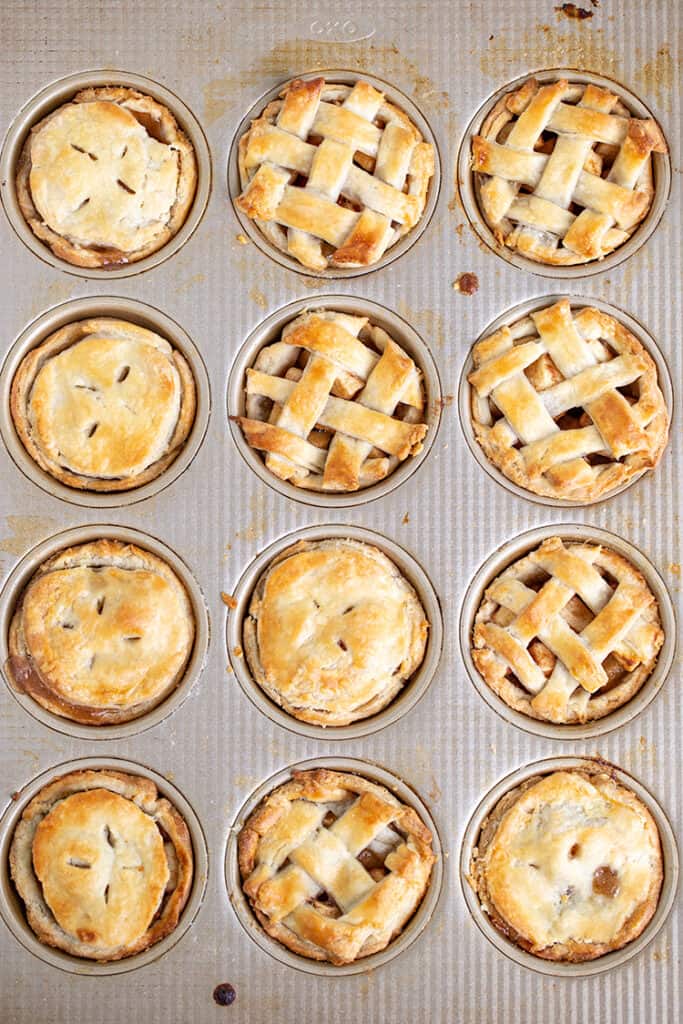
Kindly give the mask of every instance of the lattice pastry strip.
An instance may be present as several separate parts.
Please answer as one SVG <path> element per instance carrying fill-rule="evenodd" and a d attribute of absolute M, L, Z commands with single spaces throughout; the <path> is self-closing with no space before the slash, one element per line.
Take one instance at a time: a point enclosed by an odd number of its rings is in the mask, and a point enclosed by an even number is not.
<path fill-rule="evenodd" d="M 236 201 L 238 207 L 258 224 L 267 237 L 305 266 L 319 271 L 334 266 L 365 266 L 376 262 L 388 247 L 418 222 L 424 208 L 429 181 L 434 171 L 433 147 L 425 142 L 409 119 L 370 84 L 359 80 L 353 87 L 328 85 L 320 78 L 309 81 L 295 80 L 282 92 L 282 99 L 271 103 L 240 141 L 239 165 L 243 191 Z"/>
<path fill-rule="evenodd" d="M 266 466 L 277 476 L 309 489 L 351 492 L 383 478 L 393 471 L 398 462 L 419 452 L 428 427 L 420 421 L 424 403 L 421 374 L 409 356 L 381 329 L 368 323 L 367 319 L 325 311 L 300 316 L 283 331 L 281 340 L 261 350 L 253 368 L 247 370 L 247 414 L 238 420 L 250 445 L 266 453 Z M 265 398 L 271 406 L 262 405 Z"/>
<path fill-rule="evenodd" d="M 656 601 L 643 577 L 624 558 L 601 546 L 567 544 L 553 537 L 519 561 L 514 563 L 489 585 L 474 622 L 472 659 L 490 686 L 512 706 L 536 718 L 559 722 L 582 721 L 602 716 L 629 698 L 650 675 L 663 640 Z"/>
<path fill-rule="evenodd" d="M 467 377 L 472 387 L 473 429 L 487 456 L 514 482 L 536 494 L 590 502 L 658 463 L 668 438 L 668 415 L 658 383 L 655 364 L 635 337 L 613 318 L 589 306 L 574 313 L 566 298 L 508 327 L 504 327 L 475 345 L 473 352 L 475 370 Z"/>
<path fill-rule="evenodd" d="M 266 931 L 297 953 L 342 964 L 384 948 L 408 919 L 423 896 L 434 860 L 429 832 L 413 810 L 397 801 L 385 788 L 355 776 L 320 769 L 308 772 L 292 772 L 293 780 L 273 792 L 250 817 L 239 837 L 239 856 L 244 890 Z"/>
<path fill-rule="evenodd" d="M 564 79 L 541 86 L 530 78 L 516 92 L 505 95 L 490 113 L 472 144 L 472 162 L 481 208 L 498 241 L 541 263 L 564 265 L 578 264 L 602 258 L 626 241 L 649 210 L 654 193 L 651 152 L 667 153 L 666 143 L 655 120 L 634 118 L 617 96 L 598 86 L 573 84 Z"/>

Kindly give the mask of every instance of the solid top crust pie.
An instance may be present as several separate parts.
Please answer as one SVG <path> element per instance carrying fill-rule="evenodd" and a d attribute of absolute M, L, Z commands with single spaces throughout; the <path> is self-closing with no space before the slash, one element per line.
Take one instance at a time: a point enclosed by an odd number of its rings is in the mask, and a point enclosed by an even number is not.
<path fill-rule="evenodd" d="M 376 547 L 350 540 L 332 539 L 313 542 L 300 542 L 280 554 L 262 574 L 255 589 L 244 626 L 244 646 L 252 675 L 265 692 L 289 713 L 302 721 L 338 727 L 371 716 L 387 706 L 418 668 L 424 658 L 429 625 L 415 590 L 390 560 Z"/>
<path fill-rule="evenodd" d="M 386 250 L 415 226 L 423 214 L 430 180 L 434 172 L 434 152 L 407 115 L 367 82 L 360 80 L 351 86 L 325 82 L 325 78 L 292 81 L 250 126 L 239 144 L 239 168 L 242 192 L 235 202 L 239 209 L 255 222 L 270 242 L 310 270 L 372 266 Z"/>
<path fill-rule="evenodd" d="M 134 262 L 158 250 L 179 231 L 187 216 L 195 194 L 197 171 L 194 149 L 169 110 L 154 98 L 127 87 L 86 88 L 32 127 L 19 159 L 16 183 L 21 212 L 37 237 L 51 248 L 55 255 L 74 265 L 87 268 L 110 267 Z"/>
<path fill-rule="evenodd" d="M 554 536 L 506 568 L 487 588 L 474 621 L 472 660 L 490 688 L 514 710 L 534 718 L 561 724 L 586 722 L 604 717 L 630 700 L 652 675 L 664 638 L 657 602 L 642 574 L 627 559 L 604 545 L 566 541 Z"/>
<path fill-rule="evenodd" d="M 193 877 L 193 849 L 186 821 L 166 798 L 160 796 L 151 779 L 112 770 L 82 770 L 69 773 L 49 782 L 27 805 L 15 830 L 10 849 L 11 878 L 24 904 L 29 925 L 40 941 L 75 956 L 103 962 L 118 960 L 141 952 L 174 931 L 189 896 Z"/>
<path fill-rule="evenodd" d="M 516 945 L 540 958 L 566 962 L 580 962 L 594 959 L 629 944 L 643 932 L 656 910 L 663 880 L 663 865 L 659 832 L 651 814 L 635 794 L 611 776 L 609 769 L 597 763 L 531 778 L 503 796 L 483 824 L 470 866 L 470 880 L 493 925 Z"/>
<path fill-rule="evenodd" d="M 91 725 L 115 724 L 137 718 L 161 702 L 177 685 L 183 674 L 194 643 L 195 623 L 192 606 L 184 585 L 166 562 L 149 551 L 118 540 L 102 539 L 60 551 L 41 564 L 20 595 L 10 626 L 8 671 L 15 688 L 24 691 L 53 714 Z"/>
<path fill-rule="evenodd" d="M 158 335 L 131 322 L 99 317 L 63 326 L 25 356 L 12 382 L 11 409 L 15 429 L 28 453 L 41 468 L 62 483 L 75 488 L 103 492 L 121 491 L 137 487 L 159 476 L 177 456 L 192 427 L 196 408 L 196 387 L 192 372 L 184 356 Z"/>
<path fill-rule="evenodd" d="M 487 116 L 478 135 L 472 140 L 472 165 L 480 209 L 499 243 L 540 264 L 567 266 L 599 260 L 622 245 L 631 236 L 652 205 L 655 188 L 651 153 L 667 153 L 666 143 L 654 119 L 637 119 L 616 95 L 601 87 L 561 79 L 541 85 L 532 77 L 515 90 L 502 97 Z"/>
<path fill-rule="evenodd" d="M 414 809 L 400 802 L 388 789 L 357 775 L 321 769 L 292 772 L 292 779 L 274 790 L 252 813 L 238 836 L 238 852 L 243 888 L 262 927 L 272 937 L 298 955 L 342 965 L 383 950 L 403 929 L 425 896 L 435 859 L 431 833 Z"/>
<path fill-rule="evenodd" d="M 263 347 L 246 374 L 245 416 L 236 418 L 250 446 L 264 453 L 265 466 L 274 475 L 304 489 L 325 492 L 350 492 L 363 489 L 389 476 L 401 461 L 421 452 L 427 429 L 423 374 L 407 353 L 381 328 L 364 317 L 319 309 L 301 314 L 285 326 L 278 340 Z"/>
<path fill-rule="evenodd" d="M 475 434 L 487 458 L 511 481 L 532 493 L 561 500 L 591 502 L 604 496 L 658 463 L 668 441 L 669 417 L 659 384 L 656 365 L 641 343 L 615 318 L 591 306 L 573 310 L 566 298 L 500 329 L 478 342 L 473 349 L 474 372 L 470 373 L 472 422 Z"/>

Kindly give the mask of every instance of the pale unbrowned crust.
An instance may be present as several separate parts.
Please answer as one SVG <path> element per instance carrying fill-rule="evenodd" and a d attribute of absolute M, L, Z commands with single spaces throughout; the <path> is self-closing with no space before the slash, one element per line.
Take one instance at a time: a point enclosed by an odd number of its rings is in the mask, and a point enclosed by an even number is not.
<path fill-rule="evenodd" d="M 66 325 L 51 335 L 24 357 L 12 381 L 10 400 L 10 408 L 13 422 L 18 435 L 27 452 L 42 470 L 69 487 L 105 493 L 125 491 L 139 487 L 159 477 L 176 459 L 183 447 L 193 426 L 196 410 L 196 385 L 192 371 L 185 357 L 176 349 L 169 346 L 169 358 L 177 371 L 181 387 L 180 410 L 172 435 L 168 440 L 165 454 L 140 472 L 124 478 L 104 478 L 74 473 L 54 459 L 42 448 L 32 428 L 29 411 L 33 384 L 39 372 L 53 357 L 92 335 L 110 331 L 146 342 L 149 337 L 158 338 L 145 329 L 127 321 L 120 321 L 105 317 L 85 320 Z"/>
<path fill-rule="evenodd" d="M 279 554 L 264 571 L 257 583 L 243 627 L 244 646 L 250 670 L 255 680 L 273 701 L 294 717 L 308 723 L 329 726 L 342 726 L 375 715 L 390 703 L 417 671 L 424 658 L 429 627 L 424 610 L 414 589 L 397 568 L 378 548 L 352 541 L 336 539 L 316 542 L 301 541 Z M 355 706 L 344 691 L 344 672 L 340 672 L 338 680 L 338 701 L 336 707 L 320 707 L 315 705 L 327 702 L 314 696 L 304 705 L 287 698 L 286 688 L 289 681 L 285 665 L 274 665 L 270 673 L 265 670 L 261 657 L 259 635 L 267 585 L 275 568 L 298 554 L 313 551 L 329 554 L 331 562 L 338 562 L 340 573 L 344 565 L 344 553 L 348 552 L 347 572 L 354 565 L 367 573 L 368 595 L 372 593 L 374 573 L 388 575 L 394 582 L 395 598 L 405 603 L 410 633 L 404 657 L 399 665 L 386 664 L 383 683 L 371 699 Z M 359 643 L 358 658 L 362 658 L 363 624 L 359 621 L 355 638 Z M 312 641 L 310 636 L 305 643 L 309 653 Z M 347 670 L 352 677 L 355 670 L 352 663 Z M 321 634 L 327 627 L 320 627 Z"/>
<path fill-rule="evenodd" d="M 154 783 L 147 778 L 113 770 L 84 770 L 69 773 L 51 781 L 27 805 L 15 829 L 9 855 L 12 880 L 23 903 L 29 925 L 39 940 L 46 945 L 60 949 L 73 956 L 104 962 L 119 960 L 140 953 L 173 932 L 190 895 L 193 878 L 193 848 L 187 824 L 176 808 L 165 798 L 160 796 Z M 156 823 L 164 842 L 169 868 L 169 880 L 160 904 L 147 931 L 134 942 L 122 947 L 102 949 L 66 933 L 58 924 L 44 898 L 41 885 L 34 871 L 32 859 L 33 842 L 38 826 L 59 802 L 73 794 L 102 789 L 107 790 L 133 802 Z"/>
<path fill-rule="evenodd" d="M 70 102 L 74 104 L 98 101 L 106 101 L 123 106 L 156 138 L 177 151 L 179 164 L 176 197 L 167 222 L 152 241 L 140 248 L 124 252 L 118 249 L 98 248 L 83 246 L 59 235 L 44 222 L 35 206 L 30 189 L 31 148 L 34 137 L 66 104 L 54 111 L 32 127 L 22 149 L 17 166 L 16 182 L 17 198 L 24 218 L 35 235 L 51 249 L 55 256 L 75 266 L 87 268 L 111 268 L 139 261 L 162 248 L 181 228 L 186 219 L 195 196 L 197 181 L 197 161 L 193 146 L 168 108 L 153 98 L 132 88 L 117 86 L 85 88 L 78 92 Z"/>
<path fill-rule="evenodd" d="M 624 947 L 642 934 L 654 915 L 659 901 L 664 875 L 660 841 L 657 826 L 648 808 L 628 789 L 620 783 L 610 765 L 597 759 L 580 768 L 567 768 L 562 771 L 576 774 L 597 785 L 602 780 L 609 780 L 618 790 L 625 801 L 642 815 L 644 826 L 659 852 L 658 864 L 652 874 L 649 890 L 642 901 L 610 943 L 560 942 L 538 949 L 529 937 L 521 935 L 503 917 L 491 899 L 486 877 L 486 853 L 493 840 L 502 821 L 521 796 L 547 776 L 533 776 L 509 791 L 501 798 L 483 822 L 474 847 L 469 868 L 468 882 L 476 893 L 485 912 L 495 927 L 502 935 L 520 948 L 542 959 L 568 963 L 578 963 L 593 960 Z"/>
<path fill-rule="evenodd" d="M 191 603 L 184 585 L 170 566 L 151 552 L 131 544 L 105 538 L 63 550 L 47 559 L 36 571 L 19 597 L 10 625 L 8 639 L 9 657 L 6 668 L 11 683 L 18 691 L 26 693 L 47 710 L 61 717 L 92 726 L 118 724 L 135 719 L 153 709 L 175 689 L 184 675 L 194 642 L 195 622 Z M 99 707 L 71 702 L 56 690 L 48 672 L 40 672 L 34 659 L 39 654 L 43 665 L 53 663 L 59 671 L 64 669 L 59 651 L 42 647 L 34 653 L 24 628 L 24 597 L 35 582 L 61 570 L 83 566 L 93 568 L 111 566 L 126 569 L 142 569 L 158 575 L 171 589 L 180 607 L 188 638 L 182 648 L 180 665 L 160 683 L 154 694 L 145 700 L 114 707 L 104 705 Z"/>
<path fill-rule="evenodd" d="M 342 964 L 371 955 L 386 947 L 403 929 L 417 909 L 427 891 L 435 858 L 432 846 L 432 834 L 413 808 L 403 804 L 386 788 L 361 776 L 324 769 L 315 769 L 308 771 L 293 770 L 291 781 L 284 783 L 262 800 L 246 821 L 238 837 L 238 861 L 244 889 L 256 917 L 266 932 L 293 952 L 308 958 Z M 285 812 L 290 802 L 300 800 L 314 803 L 339 801 L 369 793 L 380 800 L 397 808 L 393 820 L 418 863 L 418 871 L 421 881 L 401 923 L 384 941 L 367 940 L 355 956 L 349 956 L 342 941 L 332 950 L 327 950 L 296 934 L 282 921 L 273 921 L 257 907 L 258 892 L 250 888 L 249 879 L 259 860 L 259 848 L 262 840 Z M 330 908 L 313 900 L 312 905 L 327 918 L 335 916 Z"/>

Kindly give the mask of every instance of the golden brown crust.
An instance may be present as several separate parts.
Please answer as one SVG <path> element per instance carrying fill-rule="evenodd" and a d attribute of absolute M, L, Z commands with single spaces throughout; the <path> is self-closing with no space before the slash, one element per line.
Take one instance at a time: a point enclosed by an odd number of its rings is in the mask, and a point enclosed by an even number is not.
<path fill-rule="evenodd" d="M 602 88 L 561 79 L 541 85 L 531 77 L 515 91 L 502 96 L 487 116 L 479 134 L 472 139 L 472 167 L 479 206 L 498 243 L 536 262 L 557 266 L 570 266 L 600 260 L 626 242 L 650 209 L 654 193 L 651 152 L 667 153 L 667 146 L 660 129 L 652 119 L 638 120 L 617 96 Z"/>
<path fill-rule="evenodd" d="M 417 670 L 424 657 L 429 625 L 414 589 L 395 566 L 379 549 L 361 542 L 338 540 L 297 543 L 277 556 L 264 571 L 256 585 L 244 626 L 244 647 L 252 675 L 268 696 L 298 720 L 328 726 L 342 726 L 377 713 L 389 704 Z"/>
<path fill-rule="evenodd" d="M 178 456 L 191 430 L 196 413 L 196 386 L 192 370 L 182 354 L 159 336 L 133 323 L 104 317 L 79 321 L 62 327 L 24 357 L 11 383 L 10 408 L 15 429 L 27 452 L 42 470 L 66 485 L 77 489 L 110 493 L 140 487 L 161 475 Z"/>
<path fill-rule="evenodd" d="M 333 266 L 353 267 L 374 265 L 389 247 L 410 231 L 422 216 L 434 167 L 434 151 L 405 114 L 368 83 L 359 80 L 353 87 L 333 84 L 319 78 L 308 81 L 297 79 L 287 84 L 279 99 L 270 103 L 239 141 L 238 159 L 242 192 L 235 205 L 252 220 L 271 243 L 310 270 L 323 271 Z M 305 188 L 299 181 L 307 179 Z"/>
<path fill-rule="evenodd" d="M 470 373 L 472 428 L 487 458 L 513 483 L 535 494 L 560 500 L 591 502 L 602 498 L 658 464 L 668 441 L 669 415 L 659 384 L 656 364 L 636 337 L 616 319 L 592 306 L 572 311 L 569 300 L 565 298 L 482 339 L 473 348 L 474 371 Z"/>
<path fill-rule="evenodd" d="M 157 251 L 180 230 L 188 214 L 196 192 L 197 166 L 194 149 L 168 108 L 151 97 L 127 87 L 114 86 L 82 89 L 71 100 L 33 126 L 20 154 L 16 178 L 17 197 L 22 213 L 35 235 L 60 258 L 78 267 L 105 268 L 136 262 Z M 141 216 L 139 204 L 144 190 L 145 216 Z M 114 142 L 120 142 L 120 151 L 114 161 Z M 135 187 L 125 180 L 125 174 L 134 181 Z M 39 147 L 38 164 L 34 145 Z"/>
<path fill-rule="evenodd" d="M 269 794 L 251 814 L 238 838 L 239 865 L 245 892 L 258 919 L 265 931 L 292 951 L 308 958 L 343 964 L 382 950 L 398 935 L 418 907 L 426 892 L 434 859 L 431 833 L 414 810 L 401 803 L 384 787 L 359 776 L 323 769 L 292 772 L 292 779 Z"/>
<path fill-rule="evenodd" d="M 103 539 L 59 551 L 39 567 L 20 596 L 10 624 L 8 673 L 13 685 L 53 713 L 87 725 L 115 724 L 132 720 L 152 709 L 169 695 L 182 679 L 194 642 L 195 625 L 192 607 L 184 585 L 166 562 L 146 550 L 115 540 Z"/>
<path fill-rule="evenodd" d="M 503 795 L 484 821 L 471 859 L 469 880 L 494 927 L 513 943 L 542 959 L 573 963 L 595 959 L 630 943 L 644 931 L 656 910 L 663 880 L 663 865 L 658 828 L 647 807 L 628 789 L 619 782 L 607 764 L 587 761 L 585 766 L 532 777 Z M 548 894 L 557 893 L 555 904 Z"/>
<path fill-rule="evenodd" d="M 151 779 L 113 770 L 74 771 L 49 782 L 27 805 L 15 830 L 10 849 L 11 878 L 24 904 L 29 924 L 40 941 L 78 957 L 105 962 L 129 957 L 154 945 L 174 930 L 189 897 L 193 878 L 193 854 L 190 834 L 184 819 L 169 801 L 160 796 Z"/>
<path fill-rule="evenodd" d="M 629 701 L 642 687 L 653 672 L 664 638 L 657 602 L 641 572 L 625 558 L 603 545 L 577 544 L 550 537 L 534 550 L 511 564 L 488 586 L 475 618 L 471 653 L 474 664 L 491 689 L 514 710 L 533 718 L 565 725 L 601 719 Z"/>

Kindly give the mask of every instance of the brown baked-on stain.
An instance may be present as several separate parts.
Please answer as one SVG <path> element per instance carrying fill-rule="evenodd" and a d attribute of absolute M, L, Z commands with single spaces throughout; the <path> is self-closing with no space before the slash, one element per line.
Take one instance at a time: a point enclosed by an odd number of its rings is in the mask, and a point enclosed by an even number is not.
<path fill-rule="evenodd" d="M 573 3 L 564 3 L 554 8 L 558 14 L 572 20 L 576 20 L 581 21 L 593 18 L 594 12 L 589 9 L 581 7 Z M 597 7 L 596 0 L 592 1 Z"/>
<path fill-rule="evenodd" d="M 23 555 L 31 547 L 51 531 L 54 525 L 54 520 L 50 518 L 30 515 L 6 515 L 5 520 L 5 525 L 8 535 L 0 537 L 0 551 L 13 555 Z"/>
<path fill-rule="evenodd" d="M 234 610 L 237 608 L 238 603 L 236 599 L 231 595 L 221 590 L 221 598 L 223 602 L 229 609 Z"/>
<path fill-rule="evenodd" d="M 562 31 L 558 26 L 539 23 L 522 32 L 520 36 L 499 34 L 474 56 L 478 56 L 481 71 L 488 79 L 492 79 L 500 85 L 517 74 L 522 75 L 531 67 L 570 67 L 582 69 L 598 70 L 603 74 L 619 79 L 626 70 L 625 55 L 615 47 L 606 30 L 591 23 L 590 30 L 580 29 L 580 22 L 566 23 L 569 31 Z"/>
<path fill-rule="evenodd" d="M 243 656 L 243 652 L 244 654 L 242 647 L 238 645 L 236 645 L 233 649 L 233 655 L 238 658 L 244 657 Z"/>
<path fill-rule="evenodd" d="M 671 53 L 669 44 L 665 43 L 658 49 L 654 58 L 644 63 L 640 69 L 636 69 L 633 76 L 638 89 L 646 96 L 652 96 L 665 112 L 671 112 L 675 94 L 674 87 L 678 82 L 681 72 L 681 60 L 676 61 Z"/>
<path fill-rule="evenodd" d="M 466 272 L 460 274 L 453 284 L 453 289 L 465 295 L 469 296 L 475 294 L 479 288 L 479 280 L 476 274 L 470 272 Z"/>

